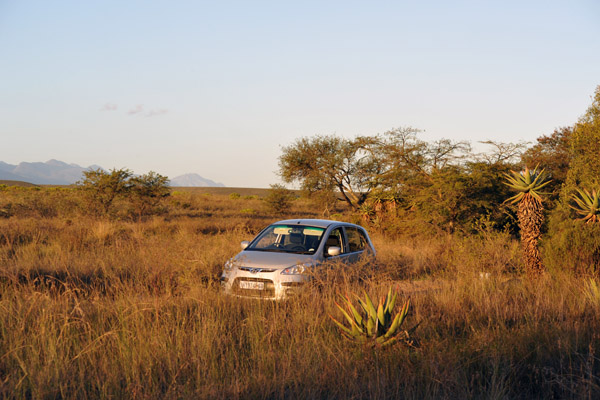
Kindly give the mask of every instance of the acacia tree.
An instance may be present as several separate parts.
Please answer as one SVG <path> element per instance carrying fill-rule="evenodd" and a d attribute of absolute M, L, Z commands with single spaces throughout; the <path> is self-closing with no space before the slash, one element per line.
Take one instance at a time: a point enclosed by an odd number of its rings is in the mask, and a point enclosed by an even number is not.
<path fill-rule="evenodd" d="M 517 143 L 508 143 L 488 140 L 478 142 L 490 146 L 493 150 L 490 152 L 482 153 L 477 156 L 478 162 L 482 162 L 491 165 L 498 165 L 515 164 L 519 162 L 519 160 L 527 150 L 527 142 L 521 141 Z"/>
<path fill-rule="evenodd" d="M 338 190 L 345 201 L 354 209 L 360 207 L 375 189 L 405 194 L 433 183 L 435 174 L 460 163 L 471 148 L 467 142 L 456 142 L 444 139 L 429 143 L 416 138 L 418 130 L 408 127 L 392 129 L 382 135 L 370 136 L 359 136 L 352 140 L 341 138 L 333 135 L 299 139 L 293 145 L 283 148 L 283 153 L 279 159 L 280 175 L 286 183 L 299 182 L 302 188 L 310 193 L 326 190 Z"/>
<path fill-rule="evenodd" d="M 283 148 L 283 153 L 279 158 L 280 175 L 286 183 L 300 182 L 301 188 L 311 193 L 338 190 L 342 197 L 351 208 L 356 209 L 365 201 L 369 194 L 378 184 L 375 178 L 380 171 L 380 164 L 366 144 L 370 142 L 368 138 L 361 137 L 351 140 L 331 135 L 299 139 L 293 144 Z"/>
<path fill-rule="evenodd" d="M 464 141 L 452 141 L 448 139 L 441 139 L 430 143 L 416 138 L 419 130 L 409 127 L 393 129 L 373 139 L 373 152 L 378 154 L 378 159 L 381 164 L 379 178 L 379 183 L 390 190 L 400 193 L 410 193 L 429 185 L 435 181 L 435 175 L 448 169 L 462 166 L 471 149 L 469 143 Z"/>
<path fill-rule="evenodd" d="M 416 213 L 426 222 L 450 232 L 454 231 L 456 223 L 464 219 L 471 205 L 464 200 L 469 196 L 471 186 L 465 162 L 470 152 L 469 142 L 442 139 L 432 142 L 427 142 L 417 138 L 418 130 L 409 127 L 393 129 L 379 136 L 375 151 L 379 154 L 383 164 L 383 172 L 379 177 L 380 184 L 393 194 L 394 198 L 402 199 L 409 209 Z"/>

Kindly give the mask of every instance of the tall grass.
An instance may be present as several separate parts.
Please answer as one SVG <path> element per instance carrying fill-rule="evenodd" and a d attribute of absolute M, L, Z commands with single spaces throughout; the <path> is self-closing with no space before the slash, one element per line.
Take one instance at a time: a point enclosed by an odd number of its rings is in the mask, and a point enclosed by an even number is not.
<path fill-rule="evenodd" d="M 600 342 L 600 302 L 591 280 L 558 269 L 536 283 L 520 275 L 518 244 L 510 236 L 497 233 L 468 237 L 452 236 L 424 239 L 372 235 L 379 255 L 376 263 L 363 263 L 353 267 L 331 265 L 295 299 L 285 302 L 250 301 L 221 295 L 217 278 L 223 263 L 238 251 L 240 240 L 248 239 L 279 216 L 264 215 L 259 198 L 231 199 L 227 196 L 192 194 L 171 209 L 169 214 L 136 222 L 85 217 L 67 218 L 58 211 L 56 216 L 42 217 L 23 214 L 0 220 L 0 395 L 7 398 L 341 398 L 597 398 L 600 392 L 598 349 Z M 408 327 L 416 326 L 414 347 L 363 348 L 342 339 L 328 315 L 338 316 L 334 303 L 337 293 L 366 291 L 375 297 L 383 295 L 392 283 L 404 298 L 411 297 L 412 309 L 406 323 Z M 289 216 L 311 215 L 309 205 L 298 202 Z M 258 210 L 254 217 L 240 211 L 248 207 Z"/>

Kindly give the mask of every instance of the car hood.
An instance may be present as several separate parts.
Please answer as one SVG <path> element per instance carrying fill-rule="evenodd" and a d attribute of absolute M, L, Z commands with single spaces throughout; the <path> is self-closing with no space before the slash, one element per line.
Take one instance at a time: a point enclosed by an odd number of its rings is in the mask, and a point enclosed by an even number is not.
<path fill-rule="evenodd" d="M 234 258 L 234 262 L 239 266 L 254 267 L 265 267 L 277 269 L 281 268 L 281 269 L 298 264 L 304 264 L 315 265 L 315 255 L 308 255 L 288 253 L 253 251 L 242 251 Z"/>

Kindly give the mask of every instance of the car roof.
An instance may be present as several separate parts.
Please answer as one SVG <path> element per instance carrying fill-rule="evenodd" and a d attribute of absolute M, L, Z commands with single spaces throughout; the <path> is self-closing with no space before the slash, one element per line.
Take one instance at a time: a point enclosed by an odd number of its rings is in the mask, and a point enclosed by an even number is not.
<path fill-rule="evenodd" d="M 326 228 L 334 224 L 337 224 L 349 226 L 357 226 L 350 223 L 331 220 L 317 219 L 290 219 L 288 220 L 284 220 L 276 222 L 273 224 L 301 225 L 305 225 L 323 228 Z"/>

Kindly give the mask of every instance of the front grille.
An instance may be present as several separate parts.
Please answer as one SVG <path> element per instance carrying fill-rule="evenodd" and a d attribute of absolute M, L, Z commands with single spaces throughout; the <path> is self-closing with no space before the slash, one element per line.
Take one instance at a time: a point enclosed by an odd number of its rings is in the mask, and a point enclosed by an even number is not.
<path fill-rule="evenodd" d="M 275 269 L 260 268 L 244 267 L 239 267 L 239 269 L 245 271 L 253 273 L 260 273 L 258 272 L 266 273 L 270 273 L 275 271 Z"/>
<path fill-rule="evenodd" d="M 234 280 L 232 285 L 232 289 L 235 294 L 243 296 L 254 297 L 275 297 L 275 289 L 273 281 L 267 279 L 247 277 L 239 278 L 239 277 Z M 240 287 L 240 281 L 259 282 L 264 282 L 264 290 L 254 289 L 244 289 Z"/>

